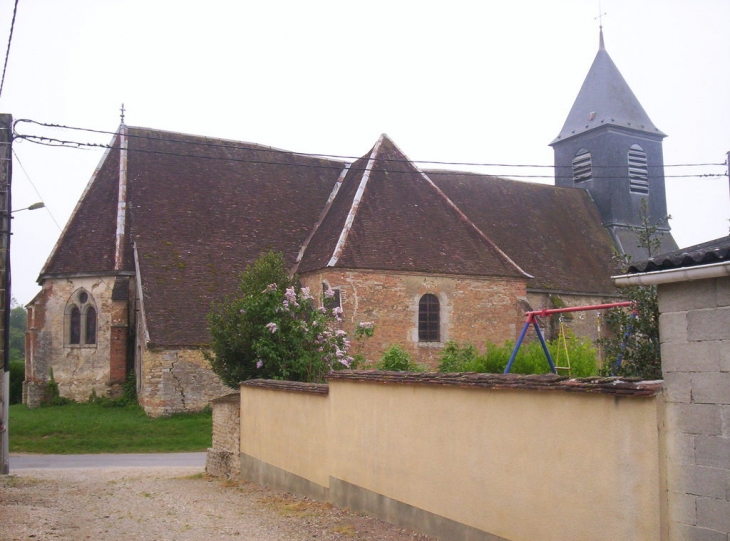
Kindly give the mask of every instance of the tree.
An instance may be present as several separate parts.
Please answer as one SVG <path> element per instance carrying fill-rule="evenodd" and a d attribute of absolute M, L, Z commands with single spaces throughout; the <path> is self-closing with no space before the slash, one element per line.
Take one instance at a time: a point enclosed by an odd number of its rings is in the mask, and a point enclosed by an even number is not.
<path fill-rule="evenodd" d="M 210 352 L 205 353 L 214 372 L 228 385 L 234 388 L 242 381 L 257 378 L 318 382 L 331 370 L 349 367 L 354 359 L 348 355 L 349 342 L 344 331 L 336 328 L 341 319 L 341 308 L 317 308 L 309 289 L 300 286 L 296 277 L 290 277 L 286 271 L 282 255 L 270 252 L 261 255 L 241 276 L 238 294 L 214 305 L 208 316 L 211 337 Z"/>
<path fill-rule="evenodd" d="M 606 320 L 609 326 L 615 333 L 615 337 L 600 339 L 599 343 L 603 346 L 607 361 L 603 371 L 612 375 L 640 377 L 646 379 L 662 379 L 659 331 L 659 315 L 657 291 L 656 286 L 632 286 L 622 289 L 627 299 L 635 303 L 632 311 L 617 309 L 609 310 L 606 315 Z M 640 210 L 641 225 L 631 229 L 637 234 L 638 246 L 646 248 L 649 258 L 657 254 L 661 246 L 662 228 L 669 220 L 670 216 L 665 217 L 660 223 L 652 224 L 648 216 L 648 207 L 646 199 L 642 199 Z M 619 256 L 621 271 L 626 271 L 631 263 L 630 257 L 626 255 Z"/>
<path fill-rule="evenodd" d="M 17 303 L 14 297 L 11 301 L 10 325 L 9 326 L 10 336 L 9 353 L 11 362 L 23 362 L 25 351 L 25 336 L 27 317 L 27 312 L 25 308 Z"/>

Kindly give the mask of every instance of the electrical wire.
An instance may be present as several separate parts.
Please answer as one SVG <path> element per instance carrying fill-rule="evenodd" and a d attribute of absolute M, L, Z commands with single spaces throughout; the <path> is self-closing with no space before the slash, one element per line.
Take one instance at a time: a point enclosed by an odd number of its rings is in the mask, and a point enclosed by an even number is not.
<path fill-rule="evenodd" d="M 32 181 L 28 173 L 14 149 L 13 148 L 13 153 L 25 176 L 28 181 L 33 188 L 41 202 L 43 202 L 45 208 L 58 229 L 60 232 L 62 229 L 48 206 L 45 202 L 42 196 L 39 191 L 35 185 Z"/>
<path fill-rule="evenodd" d="M 15 0 L 13 14 L 10 29 L 8 42 L 1 81 L 0 82 L 0 97 L 2 94 L 2 90 L 3 90 L 6 72 L 10 51 L 11 44 L 13 35 L 14 27 L 19 0 Z"/>
<path fill-rule="evenodd" d="M 354 156 L 327 154 L 319 154 L 288 151 L 251 143 L 225 143 L 222 139 L 216 142 L 192 141 L 182 139 L 154 137 L 147 135 L 128 133 L 127 138 L 132 139 L 142 139 L 183 144 L 200 147 L 210 147 L 218 149 L 232 149 L 237 150 L 246 149 L 247 144 L 256 145 L 255 151 L 262 152 L 269 152 L 279 154 L 283 152 L 299 156 L 317 158 L 327 158 L 341 160 L 358 160 L 362 156 Z M 14 127 L 21 123 L 29 123 L 48 128 L 63 129 L 116 136 L 117 132 L 49 123 L 45 123 L 29 119 L 17 119 L 13 125 L 15 137 L 22 138 L 32 137 L 38 139 L 43 139 L 60 143 L 52 146 L 64 146 L 84 147 L 113 148 L 113 145 L 93 143 L 83 143 L 29 135 L 18 134 Z M 383 159 L 387 161 L 398 163 L 413 163 L 435 165 L 482 167 L 537 168 L 553 168 L 554 165 L 523 164 L 484 163 L 478 162 L 457 162 L 418 160 L 405 160 Z M 727 164 L 721 163 L 700 163 L 698 164 L 666 164 L 662 166 L 652 166 L 648 167 L 677 167 L 722 166 Z M 173 153 L 172 155 L 190 156 L 194 157 L 207 158 L 206 156 Z M 617 167 L 615 166 L 601 166 L 593 165 L 593 169 Z M 538 176 L 535 178 L 552 178 L 552 176 Z M 136 128 L 141 130 L 145 128 Z"/>
<path fill-rule="evenodd" d="M 130 153 L 143 153 L 188 158 L 244 163 L 259 165 L 275 165 L 289 167 L 300 167 L 342 170 L 340 165 L 333 165 L 283 162 L 261 160 L 182 153 L 138 148 L 129 150 Z M 32 135 L 16 133 L 14 138 L 45 146 L 70 148 L 83 150 L 96 149 L 108 149 L 115 148 L 113 144 L 91 143 L 86 143 Z M 707 178 L 726 177 L 728 173 L 698 173 L 696 174 L 672 175 L 664 175 L 664 178 Z M 502 173 L 502 177 L 532 179 L 554 179 L 555 175 L 519 174 Z M 481 175 L 494 177 L 499 176 L 480 173 L 456 170 L 451 171 L 426 171 L 431 174 L 447 173 L 454 176 L 468 176 Z M 395 163 L 414 163 L 407 160 L 384 159 L 383 161 Z M 615 177 L 601 176 L 605 179 L 615 179 L 624 178 L 624 175 Z M 473 166 L 488 167 L 496 164 L 472 164 Z M 227 147 L 239 150 L 246 150 L 246 146 Z M 290 153 L 299 156 L 321 157 L 321 155 L 303 155 L 296 153 Z M 150 138 L 158 141 L 171 142 L 167 139 Z M 420 163 L 430 163 L 449 164 L 445 162 L 416 162 Z M 469 165 L 465 163 L 455 163 L 451 165 Z M 618 166 L 605 166 L 605 168 L 618 168 Z M 725 164 L 706 164 L 714 166 L 720 166 Z M 290 152 L 284 151 L 268 150 L 272 152 Z M 533 166 L 523 165 L 523 167 L 539 167 Z M 399 173 L 390 169 L 390 173 Z M 404 170 L 404 174 L 410 173 Z M 256 151 L 260 149 L 249 149 Z"/>

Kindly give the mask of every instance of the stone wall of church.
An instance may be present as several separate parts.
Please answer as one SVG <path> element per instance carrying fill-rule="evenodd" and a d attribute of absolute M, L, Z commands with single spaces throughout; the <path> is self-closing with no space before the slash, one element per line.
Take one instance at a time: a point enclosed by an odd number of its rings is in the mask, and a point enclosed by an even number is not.
<path fill-rule="evenodd" d="M 354 330 L 359 323 L 372 321 L 376 322 L 375 335 L 362 343 L 353 340 L 353 352 L 364 354 L 368 361 L 377 362 L 386 348 L 397 343 L 402 346 L 420 363 L 435 369 L 445 342 L 451 340 L 461 343 L 470 342 L 483 351 L 486 341 L 500 343 L 515 338 L 524 318 L 520 300 L 526 297 L 525 281 L 496 278 L 481 278 L 463 276 L 427 275 L 357 271 L 330 270 L 311 273 L 301 277 L 302 284 L 310 288 L 315 297 L 322 297 L 323 283 L 339 291 L 344 320 L 343 327 L 350 337 L 354 337 Z M 419 301 L 423 295 L 431 293 L 437 297 L 440 305 L 440 338 L 438 342 L 421 342 L 418 333 Z"/>
<path fill-rule="evenodd" d="M 50 279 L 44 281 L 41 292 L 28 304 L 29 316 L 27 338 L 24 401 L 30 407 L 38 406 L 43 397 L 52 371 L 61 396 L 80 401 L 87 401 L 93 390 L 98 396 L 108 396 L 109 390 L 110 372 L 109 368 L 111 329 L 111 294 L 115 277 L 77 277 Z M 94 307 L 97 315 L 95 339 L 93 344 L 85 343 L 82 337 L 81 344 L 71 344 L 69 332 L 69 303 L 80 290 L 87 292 L 86 305 Z"/>
<path fill-rule="evenodd" d="M 136 365 L 138 400 L 148 415 L 158 417 L 180 412 L 199 411 L 205 408 L 213 399 L 229 394 L 232 390 L 223 384 L 212 371 L 201 349 L 152 349 L 140 346 L 137 352 Z"/>

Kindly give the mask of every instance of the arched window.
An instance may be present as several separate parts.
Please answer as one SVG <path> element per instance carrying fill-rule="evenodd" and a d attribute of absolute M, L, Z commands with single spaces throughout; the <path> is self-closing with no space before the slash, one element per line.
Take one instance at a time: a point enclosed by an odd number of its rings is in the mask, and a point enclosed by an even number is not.
<path fill-rule="evenodd" d="M 645 195 L 649 192 L 647 157 L 641 146 L 635 144 L 630 147 L 628 154 L 628 169 L 630 184 L 630 192 Z"/>
<path fill-rule="evenodd" d="M 80 289 L 73 293 L 67 304 L 66 311 L 66 340 L 68 345 L 76 345 L 80 346 L 89 345 L 95 345 L 97 340 L 97 313 L 93 299 L 85 289 Z"/>
<path fill-rule="evenodd" d="M 440 304 L 438 298 L 432 294 L 424 294 L 419 301 L 418 330 L 419 342 L 440 342 Z"/>
<path fill-rule="evenodd" d="M 71 309 L 70 318 L 70 335 L 69 344 L 80 344 L 81 338 L 81 313 L 78 307 L 74 305 Z"/>
<path fill-rule="evenodd" d="M 573 174 L 573 179 L 575 183 L 578 183 L 592 180 L 592 160 L 590 152 L 584 148 L 578 150 L 572 162 Z"/>
<path fill-rule="evenodd" d="M 86 310 L 85 319 L 85 344 L 96 344 L 96 334 L 97 320 L 95 307 L 91 306 Z"/>

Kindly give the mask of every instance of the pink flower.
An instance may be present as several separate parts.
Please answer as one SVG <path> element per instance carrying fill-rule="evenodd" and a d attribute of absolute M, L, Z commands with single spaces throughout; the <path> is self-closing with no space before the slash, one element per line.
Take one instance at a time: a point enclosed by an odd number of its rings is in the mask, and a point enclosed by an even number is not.
<path fill-rule="evenodd" d="M 276 283 L 271 283 L 273 284 L 269 284 L 263 292 L 264 293 L 268 293 L 274 291 L 276 291 L 278 287 Z"/>
<path fill-rule="evenodd" d="M 258 369 L 262 368 L 263 364 L 263 362 L 262 360 L 258 360 L 256 364 L 256 368 Z"/>
<path fill-rule="evenodd" d="M 276 323 L 272 322 L 266 325 L 266 327 L 272 334 L 276 332 L 278 330 L 278 326 Z"/>
<path fill-rule="evenodd" d="M 334 297 L 335 293 L 336 292 L 332 289 L 328 287 L 324 292 L 324 296 L 327 298 L 330 298 Z"/>

